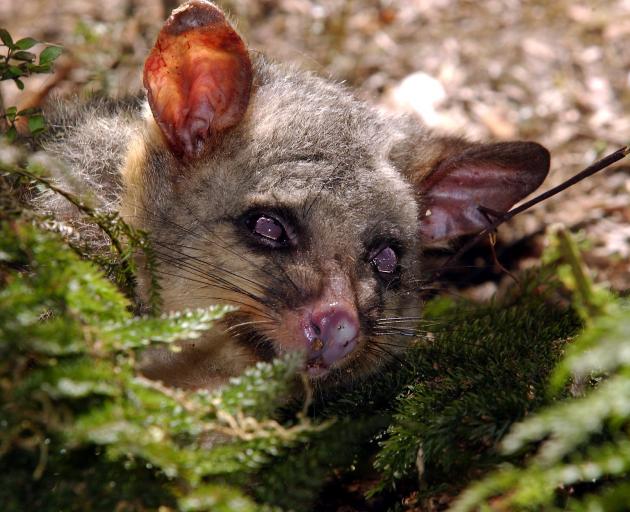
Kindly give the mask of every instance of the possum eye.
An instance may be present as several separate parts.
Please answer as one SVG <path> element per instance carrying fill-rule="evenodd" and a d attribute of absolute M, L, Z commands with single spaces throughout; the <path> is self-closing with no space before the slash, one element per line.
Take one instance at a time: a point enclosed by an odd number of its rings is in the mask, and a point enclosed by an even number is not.
<path fill-rule="evenodd" d="M 254 233 L 262 237 L 275 241 L 280 241 L 285 234 L 283 226 L 273 218 L 265 216 L 261 216 L 256 219 L 253 229 Z"/>
<path fill-rule="evenodd" d="M 267 213 L 255 213 L 248 216 L 245 221 L 246 225 L 253 236 L 262 244 L 272 248 L 278 248 L 287 247 L 295 237 L 293 229 L 285 222 Z"/>
<path fill-rule="evenodd" d="M 372 257 L 371 262 L 378 273 L 385 277 L 392 276 L 398 270 L 398 257 L 394 249 L 389 246 L 384 246 L 377 251 Z"/>

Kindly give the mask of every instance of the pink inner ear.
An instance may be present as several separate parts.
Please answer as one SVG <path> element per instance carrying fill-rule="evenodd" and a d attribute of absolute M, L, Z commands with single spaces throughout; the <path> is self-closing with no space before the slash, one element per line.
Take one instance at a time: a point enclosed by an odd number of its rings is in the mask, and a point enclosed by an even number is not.
<path fill-rule="evenodd" d="M 498 144 L 474 146 L 456 156 L 445 159 L 422 183 L 420 188 L 423 195 L 422 209 L 420 213 L 420 234 L 425 244 L 436 243 L 464 235 L 477 233 L 487 226 L 486 217 L 477 209 L 480 205 L 498 212 L 508 211 L 512 206 L 537 188 L 543 181 L 549 169 L 549 154 L 546 149 L 536 143 L 524 142 L 499 143 Z"/>
<path fill-rule="evenodd" d="M 227 22 L 224 16 L 214 5 L 199 0 L 184 5 L 173 13 L 160 32 L 158 39 L 145 64 L 144 81 L 153 115 L 169 145 L 176 154 L 191 157 L 197 156 L 205 149 L 207 140 L 220 132 L 237 124 L 242 118 L 248 106 L 252 80 L 252 71 L 247 49 L 243 41 Z"/>

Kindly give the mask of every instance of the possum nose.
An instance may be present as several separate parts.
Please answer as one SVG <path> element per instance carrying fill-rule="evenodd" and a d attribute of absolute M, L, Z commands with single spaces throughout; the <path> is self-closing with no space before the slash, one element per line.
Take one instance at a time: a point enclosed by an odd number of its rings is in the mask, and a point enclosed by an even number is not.
<path fill-rule="evenodd" d="M 309 352 L 308 356 L 310 360 L 320 359 L 327 367 L 342 359 L 356 347 L 359 330 L 359 324 L 355 307 L 342 303 L 333 303 L 314 310 L 311 316 L 311 328 L 308 334 L 309 342 Z"/>

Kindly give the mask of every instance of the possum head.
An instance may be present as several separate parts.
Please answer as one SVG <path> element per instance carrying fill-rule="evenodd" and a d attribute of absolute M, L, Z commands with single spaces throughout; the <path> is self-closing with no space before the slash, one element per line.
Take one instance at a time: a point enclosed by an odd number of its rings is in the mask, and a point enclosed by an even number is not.
<path fill-rule="evenodd" d="M 216 302 L 238 306 L 214 331 L 193 343 L 182 343 L 182 351 L 156 350 L 145 357 L 144 374 L 181 387 L 213 386 L 255 361 L 292 351 L 304 352 L 306 373 L 320 383 L 354 379 L 372 372 L 402 349 L 420 310 L 418 289 L 422 280 L 422 249 L 483 228 L 486 222 L 476 207 L 480 205 L 503 212 L 538 186 L 548 171 L 548 153 L 534 143 L 474 144 L 460 140 L 436 137 L 410 120 L 387 117 L 355 98 L 341 86 L 301 71 L 269 63 L 260 56 L 252 57 L 241 38 L 214 4 L 195 0 L 177 9 L 165 24 L 145 65 L 144 78 L 150 109 L 142 135 L 130 144 L 123 175 L 122 214 L 128 221 L 150 232 L 160 264 L 159 272 L 166 310 L 207 306 Z"/>

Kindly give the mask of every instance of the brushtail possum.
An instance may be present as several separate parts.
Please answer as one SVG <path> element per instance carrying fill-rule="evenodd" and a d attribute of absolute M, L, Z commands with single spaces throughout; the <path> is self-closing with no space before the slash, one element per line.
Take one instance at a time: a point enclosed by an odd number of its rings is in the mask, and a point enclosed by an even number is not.
<path fill-rule="evenodd" d="M 539 186 L 550 168 L 548 151 L 534 142 L 475 143 L 432 133 L 412 118 L 386 114 L 356 98 L 347 88 L 296 68 L 275 63 L 250 50 L 218 6 L 204 0 L 191 0 L 175 10 L 165 23 L 144 66 L 145 104 L 125 101 L 96 102 L 60 116 L 55 139 L 47 145 L 74 173 L 72 188 L 95 190 L 103 208 L 116 209 L 127 222 L 148 232 L 160 264 L 158 270 L 165 310 L 203 307 L 217 303 L 238 307 L 201 339 L 181 343 L 182 350 L 155 349 L 145 353 L 142 370 L 147 377 L 185 388 L 213 387 L 257 361 L 292 351 L 304 352 L 304 369 L 313 381 L 323 384 L 361 379 L 403 350 L 421 307 L 418 290 L 423 280 L 423 251 L 484 228 L 488 222 L 477 206 L 503 212 Z M 60 216 L 74 217 L 70 206 L 55 198 L 48 203 Z M 140 275 L 140 291 L 149 277 Z"/>

